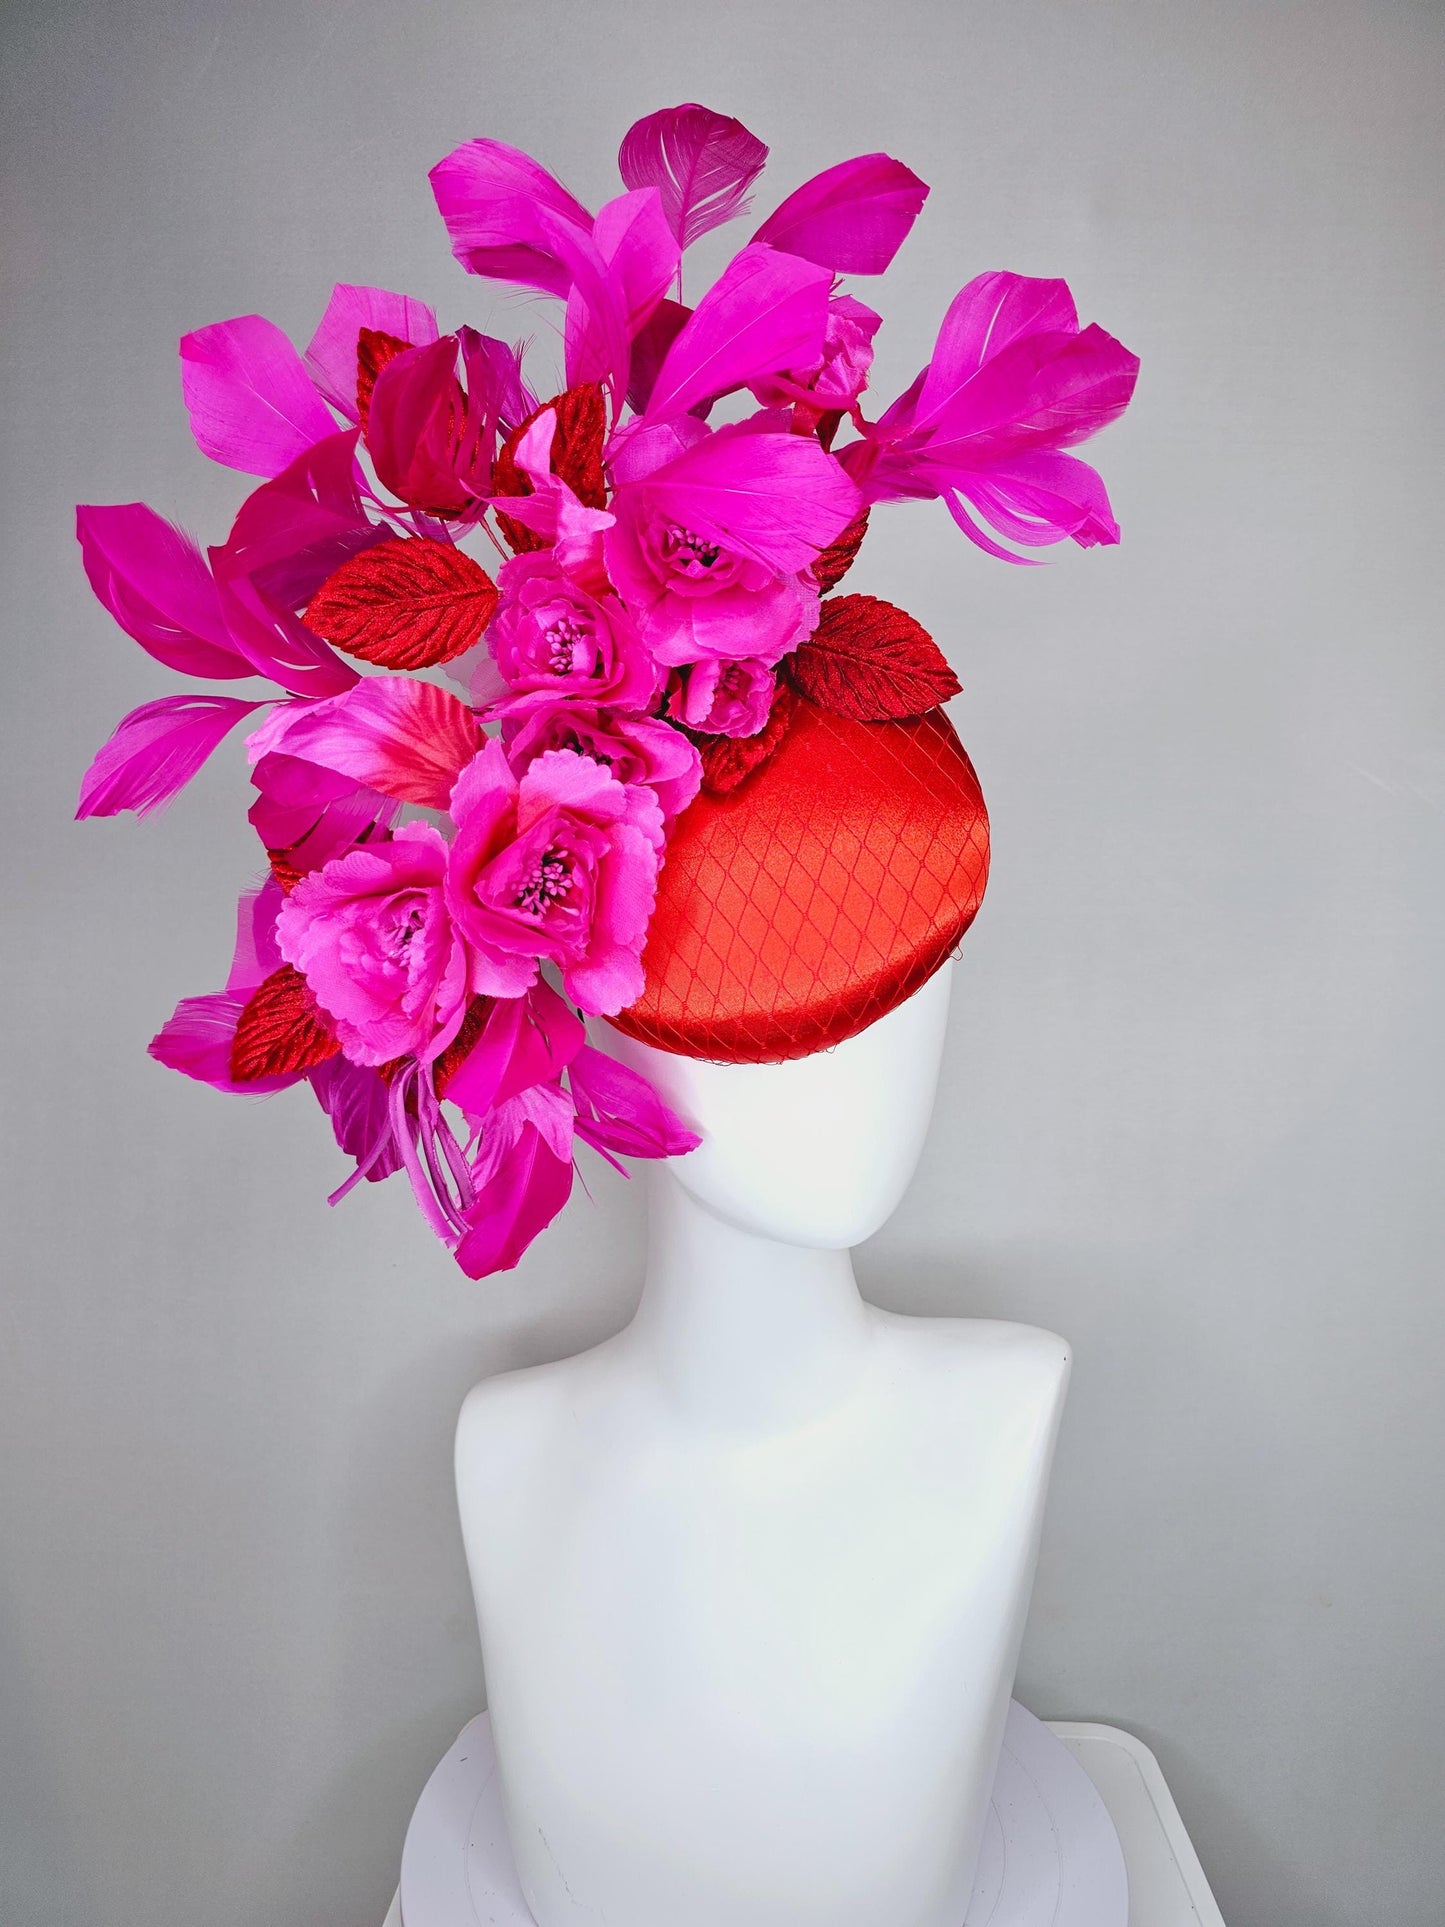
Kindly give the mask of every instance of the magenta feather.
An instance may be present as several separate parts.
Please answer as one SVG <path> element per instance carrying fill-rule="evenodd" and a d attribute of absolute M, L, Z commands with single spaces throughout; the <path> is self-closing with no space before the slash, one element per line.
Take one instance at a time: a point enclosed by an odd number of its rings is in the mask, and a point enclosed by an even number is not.
<path fill-rule="evenodd" d="M 801 186 L 759 227 L 754 240 L 822 264 L 835 272 L 877 274 L 886 271 L 918 215 L 930 189 L 903 164 L 884 154 L 869 154 L 839 163 Z"/>
<path fill-rule="evenodd" d="M 862 496 L 838 463 L 813 437 L 780 432 L 759 432 L 757 419 L 715 431 L 639 483 L 650 509 L 662 518 L 709 536 L 779 572 L 792 573 L 810 565 L 860 511 Z"/>
<path fill-rule="evenodd" d="M 533 158 L 496 140 L 475 139 L 459 147 L 430 170 L 430 182 L 457 259 L 470 271 L 488 278 L 512 281 L 565 297 L 573 279 L 569 263 L 555 246 L 556 222 L 584 236 L 590 235 L 592 215 Z"/>
<path fill-rule="evenodd" d="M 660 191 L 662 209 L 672 233 L 684 249 L 708 231 L 748 211 L 747 191 L 764 167 L 769 149 L 739 121 L 716 113 L 694 102 L 649 115 L 632 126 L 624 137 L 617 159 L 621 176 L 629 189 L 655 187 Z"/>
<path fill-rule="evenodd" d="M 185 335 L 180 342 L 183 394 L 197 446 L 214 461 L 245 472 L 272 478 L 314 443 L 335 431 L 335 422 L 313 385 L 299 354 L 283 331 L 260 315 L 248 315 L 220 322 Z"/>
<path fill-rule="evenodd" d="M 258 701 L 187 692 L 150 702 L 129 713 L 97 753 L 82 781 L 76 817 L 112 816 L 128 809 L 143 817 L 166 803 L 191 780 L 227 733 L 245 716 L 264 705 Z"/>
<path fill-rule="evenodd" d="M 357 390 L 357 357 L 359 334 L 363 327 L 388 334 L 417 347 L 437 340 L 439 331 L 435 313 L 429 305 L 413 298 L 372 287 L 337 283 L 304 356 L 305 365 L 318 392 L 351 422 L 358 419 Z"/>
<path fill-rule="evenodd" d="M 226 624 L 217 587 L 195 541 L 144 505 L 134 503 L 118 505 L 80 505 L 76 512 L 76 530 L 86 574 L 97 597 L 123 629 L 155 659 L 180 673 L 220 680 L 243 678 L 255 673 L 252 663 L 235 645 Z"/>
<path fill-rule="evenodd" d="M 736 255 L 698 304 L 670 346 L 652 387 L 645 418 L 652 422 L 676 415 L 767 373 L 814 365 L 821 357 L 831 279 L 828 270 L 767 247 L 749 246 Z"/>

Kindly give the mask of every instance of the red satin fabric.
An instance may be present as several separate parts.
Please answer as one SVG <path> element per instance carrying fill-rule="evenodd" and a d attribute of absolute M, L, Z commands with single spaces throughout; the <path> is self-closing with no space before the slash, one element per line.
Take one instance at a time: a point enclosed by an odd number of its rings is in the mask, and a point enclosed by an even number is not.
<path fill-rule="evenodd" d="M 776 1062 L 809 1054 L 851 1037 L 911 995 L 944 961 L 971 923 L 985 890 L 989 852 L 988 820 L 976 773 L 942 711 L 904 722 L 863 723 L 846 720 L 799 699 L 795 720 L 775 756 L 735 793 L 697 798 L 673 827 L 643 961 L 648 976 L 642 998 L 612 1021 L 624 1033 L 679 1055 L 728 1062 Z"/>

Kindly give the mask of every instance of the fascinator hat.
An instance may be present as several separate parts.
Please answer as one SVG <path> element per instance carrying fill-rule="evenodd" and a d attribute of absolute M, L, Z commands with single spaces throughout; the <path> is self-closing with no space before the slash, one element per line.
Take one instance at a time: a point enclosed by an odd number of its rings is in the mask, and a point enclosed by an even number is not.
<path fill-rule="evenodd" d="M 976 547 L 1011 563 L 1050 543 L 1113 544 L 1119 532 L 1098 473 L 1066 451 L 1123 412 L 1138 362 L 1098 326 L 1081 326 L 1066 284 L 994 271 L 970 281 L 947 308 L 929 364 L 879 413 L 867 393 L 879 316 L 849 285 L 887 270 L 929 191 L 899 160 L 871 153 L 832 166 L 781 201 L 691 306 L 684 299 L 683 254 L 702 233 L 744 216 L 768 150 L 741 123 L 691 103 L 638 121 L 618 153 L 623 190 L 593 214 L 531 157 L 491 139 L 469 141 L 433 168 L 430 183 L 455 256 L 468 273 L 560 303 L 561 368 L 464 322 L 447 334 L 429 305 L 386 289 L 338 284 L 304 353 L 259 314 L 204 326 L 180 341 L 182 394 L 202 453 L 256 479 L 224 542 L 206 549 L 141 503 L 79 508 L 76 527 L 90 584 L 122 628 L 170 670 L 248 692 L 184 689 L 125 716 L 82 779 L 80 817 L 158 809 L 243 722 L 261 871 L 240 894 L 232 962 L 221 989 L 183 999 L 149 1047 L 157 1060 L 221 1091 L 262 1094 L 308 1083 L 352 1168 L 331 1198 L 404 1170 L 427 1221 L 471 1277 L 510 1267 L 568 1199 L 579 1142 L 609 1160 L 684 1155 L 697 1141 L 641 1077 L 586 1041 L 587 1014 L 669 1052 L 740 1063 L 798 1058 L 855 1034 L 914 992 L 956 947 L 980 904 L 988 869 L 988 822 L 974 770 L 941 706 L 960 688 L 942 653 L 909 614 L 844 583 L 880 504 L 937 499 Z"/>

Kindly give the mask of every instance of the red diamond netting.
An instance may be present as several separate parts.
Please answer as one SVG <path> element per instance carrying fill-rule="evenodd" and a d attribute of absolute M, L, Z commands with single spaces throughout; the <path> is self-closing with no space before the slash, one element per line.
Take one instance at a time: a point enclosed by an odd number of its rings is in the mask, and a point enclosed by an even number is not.
<path fill-rule="evenodd" d="M 723 1061 L 776 1061 L 809 1054 L 850 1037 L 905 999 L 941 965 L 972 921 L 987 882 L 988 820 L 975 771 L 942 711 L 904 722 L 873 724 L 848 721 L 800 700 L 796 719 L 775 756 L 731 795 L 699 797 L 674 826 L 644 958 L 648 981 L 641 999 L 612 1021 L 627 1034 L 677 1054 Z"/>

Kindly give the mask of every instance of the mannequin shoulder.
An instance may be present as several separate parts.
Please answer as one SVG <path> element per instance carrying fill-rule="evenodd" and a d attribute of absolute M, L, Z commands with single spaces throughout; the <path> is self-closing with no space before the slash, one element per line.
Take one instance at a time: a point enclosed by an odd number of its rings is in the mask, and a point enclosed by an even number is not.
<path fill-rule="evenodd" d="M 1072 1361 L 1071 1347 L 1061 1335 L 1036 1327 L 1006 1321 L 945 1317 L 920 1317 L 877 1311 L 880 1341 L 891 1364 L 921 1388 L 932 1386 L 955 1394 L 965 1386 L 984 1385 L 991 1391 L 1050 1404 L 1061 1398 L 1067 1387 Z"/>
<path fill-rule="evenodd" d="M 593 1356 L 588 1354 L 501 1373 L 476 1383 L 463 1401 L 456 1429 L 456 1458 L 459 1477 L 464 1470 L 468 1479 L 504 1479 L 521 1467 L 534 1465 L 571 1422 L 581 1384 L 588 1375 L 584 1362 Z"/>

